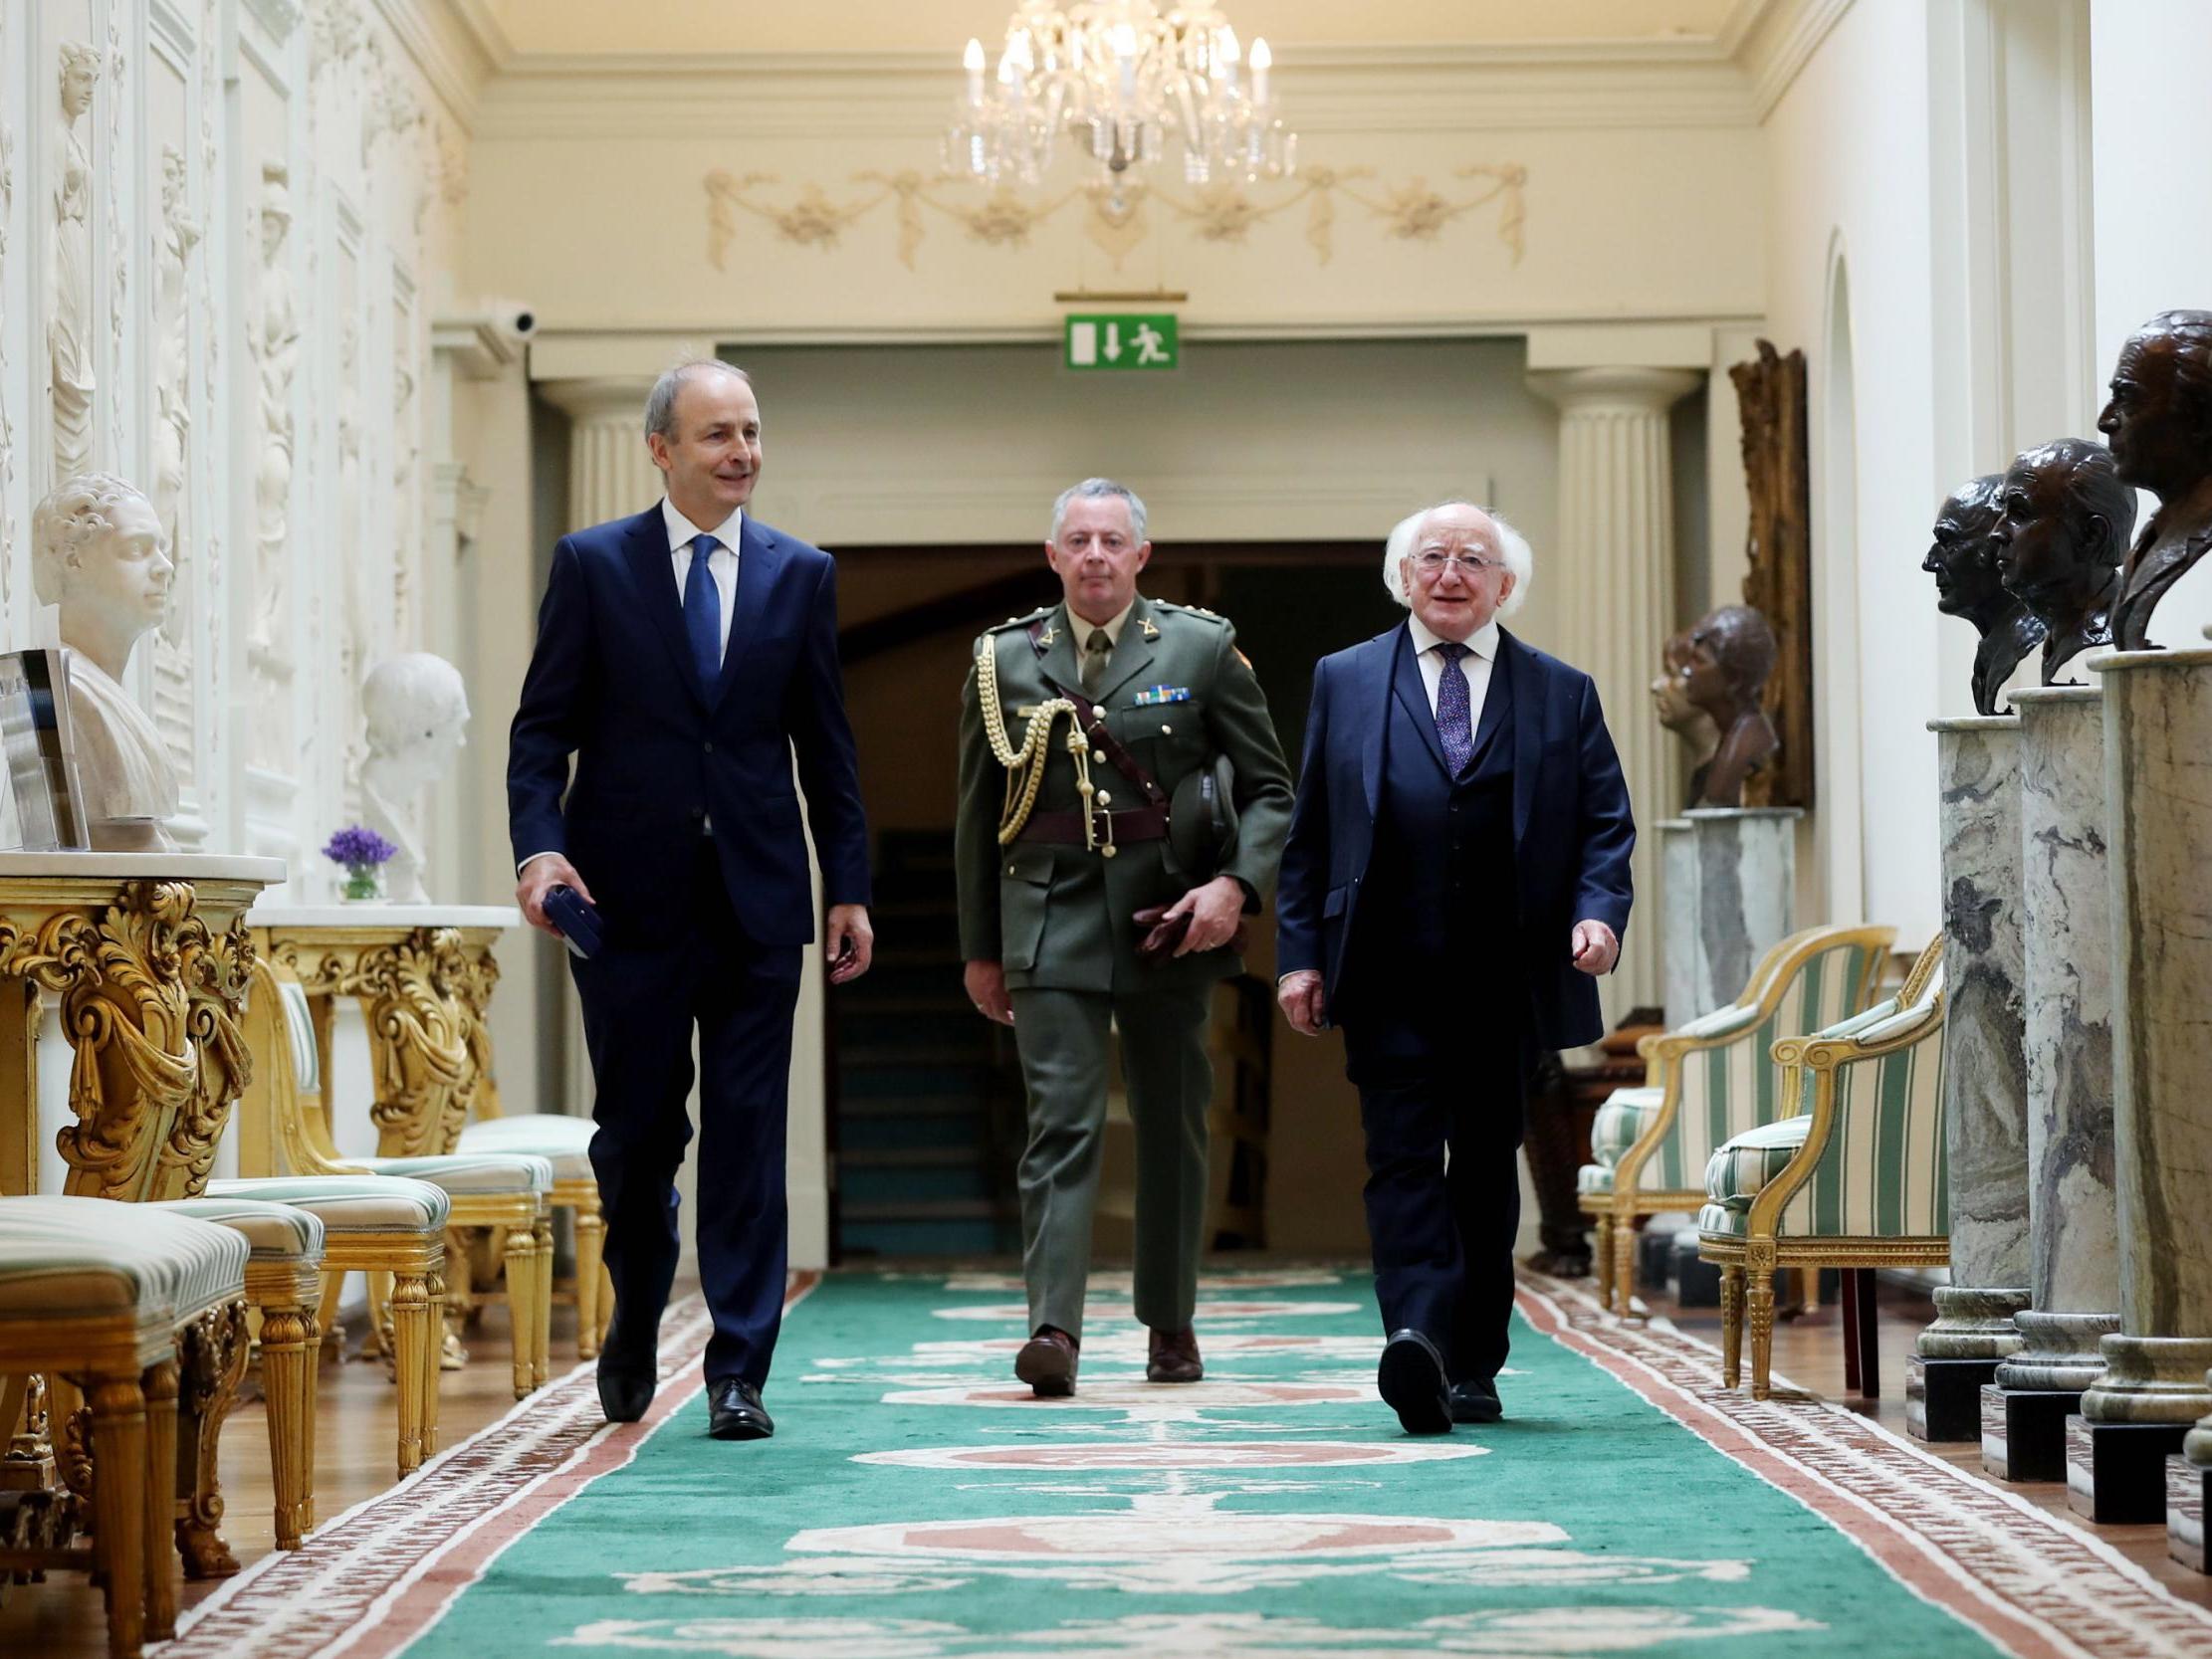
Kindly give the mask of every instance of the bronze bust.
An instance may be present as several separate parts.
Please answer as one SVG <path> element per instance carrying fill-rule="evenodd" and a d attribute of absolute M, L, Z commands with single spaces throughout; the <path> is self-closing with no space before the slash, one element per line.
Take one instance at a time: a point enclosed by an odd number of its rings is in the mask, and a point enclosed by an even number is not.
<path fill-rule="evenodd" d="M 2003 473 L 1979 476 L 1954 492 L 1943 504 L 1933 528 L 1933 540 L 1920 566 L 1935 577 L 1939 612 L 1964 618 L 1975 626 L 1980 637 L 1973 668 L 1972 697 L 1978 715 L 1999 715 L 2002 689 L 2024 656 L 2045 638 L 2045 624 L 2003 584 L 1992 533 L 2000 518 Z"/>
<path fill-rule="evenodd" d="M 2154 317 L 2125 341 L 2110 383 L 2110 399 L 2099 418 L 2122 484 L 2150 492 L 2160 502 L 2126 562 L 2111 619 L 2112 642 L 2124 650 L 2152 648 L 2147 635 L 2151 614 L 2162 597 L 2212 546 L 2212 311 L 2167 311 Z"/>
<path fill-rule="evenodd" d="M 1696 804 L 1701 797 L 1705 776 L 1718 745 L 1719 731 L 1711 717 L 1688 701 L 1687 684 L 1690 660 L 1689 633 L 1684 630 L 1669 637 L 1662 648 L 1662 668 L 1649 685 L 1658 722 L 1689 748 L 1693 759 L 1689 788 L 1689 803 Z"/>
<path fill-rule="evenodd" d="M 2003 477 L 1999 520 L 1992 533 L 2004 586 L 2036 613 L 2045 631 L 2041 682 L 2054 685 L 2061 668 L 2084 650 L 2112 643 L 2112 616 L 2135 510 L 2133 493 L 2119 479 L 2111 453 L 2097 443 L 2070 437 L 2022 453 Z"/>
<path fill-rule="evenodd" d="M 1695 806 L 1740 807 L 1746 781 L 1770 763 L 1779 748 L 1779 738 L 1763 705 L 1764 690 L 1776 664 L 1776 640 L 1764 615 L 1749 606 L 1731 605 L 1714 610 L 1691 630 L 1685 690 L 1690 703 L 1710 717 L 1721 734 L 1719 745 L 1705 772 Z"/>

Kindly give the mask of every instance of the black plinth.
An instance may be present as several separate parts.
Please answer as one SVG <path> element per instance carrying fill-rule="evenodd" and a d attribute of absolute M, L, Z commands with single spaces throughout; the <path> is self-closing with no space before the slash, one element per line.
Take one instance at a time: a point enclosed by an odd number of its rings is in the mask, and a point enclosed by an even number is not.
<path fill-rule="evenodd" d="M 2167 1458 L 2181 1450 L 2189 1425 L 2143 1424 L 2092 1422 L 2078 1414 L 2067 1419 L 2068 1501 L 2074 1512 L 2099 1524 L 2158 1524 L 2166 1520 Z"/>
<path fill-rule="evenodd" d="M 1915 1353 L 1908 1358 L 1906 1382 L 1906 1428 L 1911 1437 L 1931 1443 L 1976 1442 L 1982 1438 L 1981 1388 L 1994 1382 L 1997 1359 L 1930 1358 Z"/>
<path fill-rule="evenodd" d="M 2080 1410 L 2080 1391 L 2007 1390 L 1992 1383 L 1981 1390 L 1981 1442 L 1984 1471 L 1993 1477 L 2010 1482 L 2058 1482 L 2067 1479 L 2067 1418 Z"/>
<path fill-rule="evenodd" d="M 1714 1308 L 1720 1305 L 1721 1272 L 1719 1266 L 1700 1260 L 1694 1241 L 1675 1246 L 1673 1258 L 1677 1306 L 1683 1308 Z"/>
<path fill-rule="evenodd" d="M 2207 1555 L 2205 1519 L 2212 1502 L 2212 1469 L 2193 1465 L 2182 1455 L 2171 1455 L 2166 1462 L 2166 1517 L 2170 1557 L 2200 1572 L 2212 1571 Z"/>

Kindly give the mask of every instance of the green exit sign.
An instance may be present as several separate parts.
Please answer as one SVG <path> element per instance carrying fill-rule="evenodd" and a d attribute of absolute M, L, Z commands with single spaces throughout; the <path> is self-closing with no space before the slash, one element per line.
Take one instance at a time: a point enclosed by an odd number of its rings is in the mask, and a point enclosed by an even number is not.
<path fill-rule="evenodd" d="M 1064 317 L 1065 366 L 1079 371 L 1174 370 L 1180 365 L 1178 320 L 1174 313 L 1083 313 Z"/>

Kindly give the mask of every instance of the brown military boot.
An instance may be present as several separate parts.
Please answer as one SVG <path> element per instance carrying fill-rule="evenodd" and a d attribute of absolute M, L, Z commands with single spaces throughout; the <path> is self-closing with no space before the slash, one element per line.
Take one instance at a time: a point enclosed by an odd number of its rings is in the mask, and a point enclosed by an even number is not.
<path fill-rule="evenodd" d="M 1194 1329 L 1188 1326 L 1168 1333 L 1157 1329 L 1150 1330 L 1147 1380 L 1156 1383 L 1191 1383 L 1203 1379 L 1204 1369 Z"/>
<path fill-rule="evenodd" d="M 1014 1368 L 1017 1378 L 1030 1386 L 1036 1397 L 1065 1397 L 1073 1393 L 1077 1365 L 1077 1342 L 1066 1333 L 1054 1327 L 1041 1326 L 1017 1352 Z"/>

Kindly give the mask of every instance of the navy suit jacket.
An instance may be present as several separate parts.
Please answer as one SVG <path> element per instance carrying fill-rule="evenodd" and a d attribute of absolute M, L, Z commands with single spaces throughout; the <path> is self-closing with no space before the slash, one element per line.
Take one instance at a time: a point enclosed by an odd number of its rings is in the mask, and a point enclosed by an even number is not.
<path fill-rule="evenodd" d="M 740 926 L 760 945 L 800 945 L 814 938 L 815 915 L 799 803 L 793 788 L 793 752 L 828 905 L 870 902 L 867 835 L 838 660 L 834 564 L 828 554 L 745 517 L 734 611 L 720 679 L 703 685 L 687 639 L 663 517 L 658 505 L 644 514 L 570 533 L 557 543 L 511 737 L 508 777 L 511 835 L 518 860 L 549 850 L 570 858 L 605 916 L 610 939 L 662 936 L 685 916 L 702 824 L 711 820 L 715 849 Z"/>
<path fill-rule="evenodd" d="M 1604 1034 L 1595 980 L 1572 965 L 1571 933 L 1575 922 L 1596 919 L 1625 939 L 1632 902 L 1630 859 L 1636 835 L 1625 781 L 1591 677 L 1517 640 L 1503 629 L 1493 674 L 1507 676 L 1514 697 L 1512 823 L 1525 971 L 1538 1040 L 1551 1050 L 1581 1046 Z M 1277 973 L 1317 968 L 1333 1006 L 1375 842 L 1395 666 L 1409 627 L 1403 623 L 1369 641 L 1325 658 L 1316 667 L 1299 783 L 1278 886 Z M 1416 717 L 1434 721 L 1424 697 Z"/>

